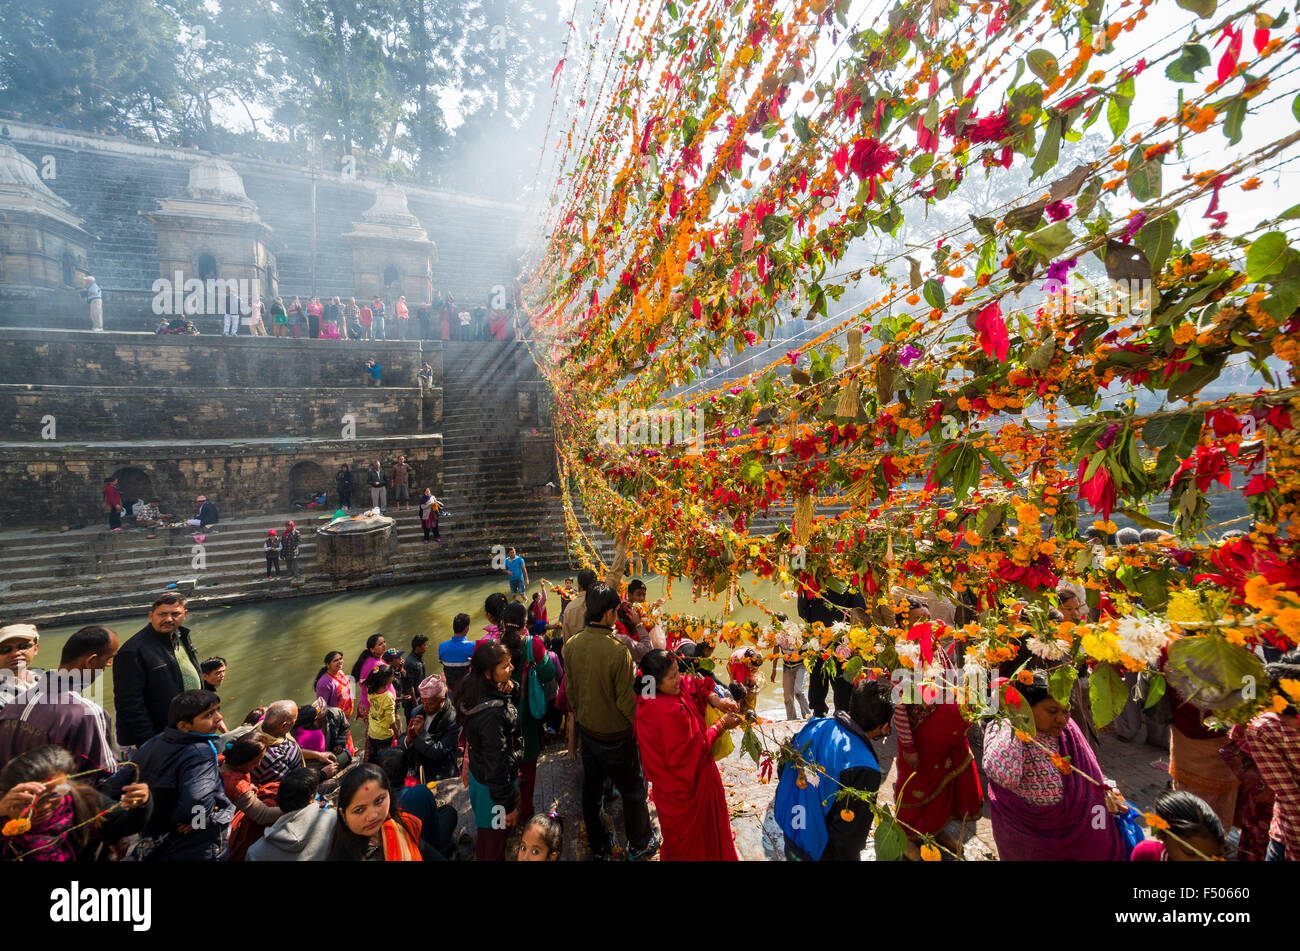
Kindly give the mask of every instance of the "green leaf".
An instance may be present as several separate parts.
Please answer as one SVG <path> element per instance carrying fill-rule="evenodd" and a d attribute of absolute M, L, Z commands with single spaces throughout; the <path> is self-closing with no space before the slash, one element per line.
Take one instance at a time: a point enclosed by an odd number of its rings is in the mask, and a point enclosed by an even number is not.
<path fill-rule="evenodd" d="M 1067 221 L 1058 221 L 1027 235 L 1025 239 L 1026 245 L 1044 260 L 1049 262 L 1059 257 L 1061 253 L 1073 240 L 1075 236 L 1070 232 Z"/>
<path fill-rule="evenodd" d="M 1289 251 L 1286 234 L 1280 231 L 1272 231 L 1258 237 L 1251 245 L 1247 254 L 1246 264 L 1247 276 L 1250 281 L 1257 282 L 1281 273 L 1285 268 Z"/>
<path fill-rule="evenodd" d="M 1300 279 L 1290 279 L 1278 283 L 1273 286 L 1271 295 L 1261 303 L 1260 307 L 1271 316 L 1280 321 L 1286 320 L 1295 310 L 1300 303 Z"/>
<path fill-rule="evenodd" d="M 1120 139 L 1129 122 L 1129 103 L 1117 97 L 1111 97 L 1107 107 L 1107 119 L 1115 139 Z"/>
<path fill-rule="evenodd" d="M 1176 415 L 1149 420 L 1144 425 L 1142 431 L 1142 439 L 1149 447 L 1160 447 L 1171 445 L 1180 450 L 1194 446 L 1199 439 L 1204 417 L 1202 413 L 1181 413 Z"/>
<path fill-rule="evenodd" d="M 1053 116 L 1048 123 L 1043 138 L 1032 166 L 1031 182 L 1054 168 L 1058 161 L 1062 127 L 1062 120 L 1057 116 Z"/>
<path fill-rule="evenodd" d="M 886 862 L 898 861 L 904 854 L 907 842 L 907 836 L 903 829 L 891 817 L 882 817 L 874 830 L 873 838 L 876 860 Z"/>
<path fill-rule="evenodd" d="M 997 455 L 985 449 L 980 450 L 982 455 L 988 463 L 992 471 L 1005 481 L 1014 482 L 1015 477 L 1002 459 Z"/>
<path fill-rule="evenodd" d="M 1213 15 L 1217 5 L 1217 0 L 1177 0 L 1177 5 L 1182 8 L 1192 12 L 1202 19 L 1207 19 Z"/>
<path fill-rule="evenodd" d="M 1172 211 L 1143 226 L 1138 232 L 1135 239 L 1136 243 L 1145 253 L 1150 264 L 1153 278 L 1160 274 L 1172 250 L 1174 237 L 1179 221 L 1177 213 Z"/>
<path fill-rule="evenodd" d="M 1068 663 L 1058 668 L 1050 674 L 1048 680 L 1051 696 L 1064 706 L 1070 706 L 1072 691 L 1079 672 L 1073 664 Z"/>
<path fill-rule="evenodd" d="M 1142 596 L 1143 604 L 1148 610 L 1159 611 L 1165 606 L 1168 600 L 1169 581 L 1164 571 L 1147 571 L 1138 575 L 1134 583 L 1134 587 Z"/>
<path fill-rule="evenodd" d="M 1242 126 L 1247 110 L 1247 104 L 1245 98 L 1237 97 L 1227 107 L 1224 125 L 1224 131 L 1229 143 L 1235 145 L 1242 139 Z"/>
<path fill-rule="evenodd" d="M 922 292 L 925 299 L 932 307 L 941 309 L 946 306 L 946 297 L 942 286 L 937 279 L 929 278 L 923 285 Z"/>
<path fill-rule="evenodd" d="M 1040 79 L 1049 84 L 1055 81 L 1059 74 L 1059 68 L 1057 60 L 1051 53 L 1044 49 L 1038 48 L 1029 52 L 1026 57 L 1029 67 Z"/>
<path fill-rule="evenodd" d="M 1118 514 L 1122 514 L 1143 528 L 1159 530 L 1168 533 L 1172 533 L 1172 526 L 1166 523 L 1161 522 L 1145 514 L 1133 509 L 1126 508 L 1117 510 Z"/>
<path fill-rule="evenodd" d="M 992 274 L 996 267 L 996 252 L 997 248 L 995 239 L 989 238 L 984 244 L 981 250 L 980 257 L 976 271 L 976 278 L 981 277 L 987 274 Z"/>
<path fill-rule="evenodd" d="M 1216 634 L 1203 637 L 1185 637 L 1170 644 L 1164 672 L 1169 683 L 1186 701 L 1206 710 L 1215 711 L 1231 709 L 1250 699 L 1248 694 L 1265 692 L 1268 683 L 1263 664 L 1255 654 L 1246 648 L 1233 644 Z"/>
<path fill-rule="evenodd" d="M 1055 351 L 1056 343 L 1055 337 L 1048 337 L 1034 350 L 1025 362 L 1025 366 L 1029 369 L 1039 372 L 1045 371 L 1050 364 Z"/>
<path fill-rule="evenodd" d="M 1211 59 L 1209 52 L 1202 46 L 1198 44 L 1187 44 L 1182 47 L 1179 58 L 1169 65 L 1166 69 L 1166 76 L 1172 81 L 1182 83 L 1196 82 L 1196 73 L 1201 69 L 1210 65 Z"/>
<path fill-rule="evenodd" d="M 1297 121 L 1300 121 L 1300 95 L 1298 95 L 1292 104 L 1292 112 Z"/>
<path fill-rule="evenodd" d="M 1167 391 L 1167 398 L 1171 400 L 1180 399 L 1194 394 L 1218 377 L 1226 360 L 1226 353 L 1211 359 L 1207 359 L 1203 365 L 1192 365 L 1170 384 Z"/>
<path fill-rule="evenodd" d="M 846 663 L 840 675 L 843 680 L 849 683 L 855 683 L 863 665 L 862 656 L 854 654 Z"/>
<path fill-rule="evenodd" d="M 1119 672 L 1110 663 L 1100 663 L 1093 671 L 1090 678 L 1089 694 L 1095 725 L 1100 729 L 1112 722 L 1123 710 L 1127 702 L 1129 694 L 1128 688 Z"/>
<path fill-rule="evenodd" d="M 757 765 L 760 761 L 762 750 L 761 746 L 751 727 L 746 727 L 742 739 L 741 746 L 741 750 L 751 756 Z"/>
<path fill-rule="evenodd" d="M 1144 148 L 1139 143 L 1130 154 L 1127 172 L 1127 180 L 1131 193 L 1142 203 L 1161 196 L 1161 176 L 1162 164 L 1158 157 L 1148 161 L 1144 156 Z"/>
<path fill-rule="evenodd" d="M 1144 705 L 1144 709 L 1151 709 L 1157 704 L 1164 695 L 1166 690 L 1166 682 L 1164 676 L 1156 672 L 1151 672 L 1149 676 L 1146 699 Z"/>

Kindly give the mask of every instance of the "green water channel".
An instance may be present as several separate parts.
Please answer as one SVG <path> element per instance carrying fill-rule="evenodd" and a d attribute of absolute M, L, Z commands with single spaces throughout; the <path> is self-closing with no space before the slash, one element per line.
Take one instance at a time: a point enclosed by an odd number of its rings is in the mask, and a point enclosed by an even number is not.
<path fill-rule="evenodd" d="M 509 591 L 503 574 L 500 580 L 490 577 L 432 582 L 295 599 L 284 599 L 190 612 L 185 622 L 200 661 L 212 656 L 224 657 L 229 668 L 220 691 L 226 723 L 233 727 L 252 709 L 285 698 L 304 704 L 314 698 L 314 679 L 327 652 L 339 649 L 345 656 L 345 670 L 349 670 L 369 635 L 382 632 L 388 645 L 408 652 L 412 636 L 425 633 L 431 641 L 424 660 L 429 673 L 439 672 L 436 644 L 451 638 L 453 616 L 464 611 L 471 616 L 470 637 L 479 637 L 487 620 L 482 606 L 489 593 Z M 721 617 L 726 597 L 692 603 L 689 584 L 677 580 L 663 610 Z M 55 667 L 67 637 L 85 624 L 41 627 L 41 645 L 32 667 L 42 669 Z M 771 610 L 781 610 L 780 589 L 770 581 L 750 577 L 741 579 L 748 596 L 762 601 Z M 759 712 L 780 718 L 784 712 L 779 683 L 766 683 L 760 696 Z M 142 605 L 138 618 L 118 618 L 107 623 L 123 642 L 146 625 L 149 607 Z M 646 576 L 649 602 L 666 595 L 666 581 Z M 741 621 L 762 619 L 762 612 L 751 606 L 737 608 L 731 617 Z M 548 592 L 547 610 L 552 623 L 559 621 L 559 598 Z M 112 678 L 109 674 L 101 688 L 105 706 L 112 712 Z M 542 578 L 530 573 L 529 599 Z M 547 580 L 558 584 L 564 579 L 558 576 Z"/>

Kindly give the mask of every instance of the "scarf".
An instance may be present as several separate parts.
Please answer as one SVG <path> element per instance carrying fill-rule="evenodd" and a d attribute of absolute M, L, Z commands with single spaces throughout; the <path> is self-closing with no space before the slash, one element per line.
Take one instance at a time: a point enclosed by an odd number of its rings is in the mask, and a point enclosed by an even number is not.
<path fill-rule="evenodd" d="M 33 861 L 76 861 L 76 849 L 65 834 L 74 825 L 74 812 L 72 795 L 63 796 L 58 805 L 46 818 L 23 834 L 8 839 L 15 858 L 32 850 L 39 850 L 25 857 Z"/>
<path fill-rule="evenodd" d="M 403 814 L 401 827 L 392 818 L 384 820 L 381 831 L 384 860 L 389 862 L 398 861 L 423 861 L 418 846 L 421 824 L 415 817 Z"/>

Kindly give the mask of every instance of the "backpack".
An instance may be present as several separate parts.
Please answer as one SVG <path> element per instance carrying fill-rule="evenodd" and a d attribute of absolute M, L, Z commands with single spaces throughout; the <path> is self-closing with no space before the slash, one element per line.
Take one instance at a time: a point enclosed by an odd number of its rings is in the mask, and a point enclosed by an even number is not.
<path fill-rule="evenodd" d="M 521 686 L 521 707 L 525 708 L 534 720 L 543 720 L 546 714 L 547 706 L 546 696 L 536 672 L 535 665 L 530 655 L 535 651 L 536 637 L 529 635 L 523 646 L 523 670 Z"/>

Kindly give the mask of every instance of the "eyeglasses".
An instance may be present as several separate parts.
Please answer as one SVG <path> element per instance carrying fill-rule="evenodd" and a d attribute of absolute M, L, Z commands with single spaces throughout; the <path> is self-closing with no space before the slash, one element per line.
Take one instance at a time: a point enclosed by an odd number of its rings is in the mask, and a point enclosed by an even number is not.
<path fill-rule="evenodd" d="M 0 655 L 4 655 L 17 651 L 25 651 L 35 647 L 35 642 L 31 641 L 21 642 L 22 643 L 8 642 L 0 645 Z"/>

